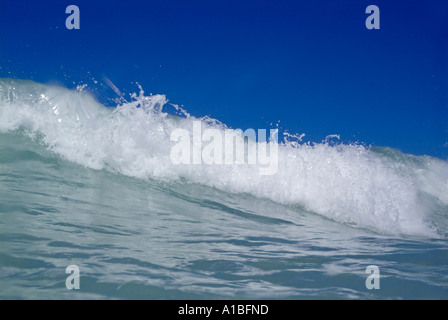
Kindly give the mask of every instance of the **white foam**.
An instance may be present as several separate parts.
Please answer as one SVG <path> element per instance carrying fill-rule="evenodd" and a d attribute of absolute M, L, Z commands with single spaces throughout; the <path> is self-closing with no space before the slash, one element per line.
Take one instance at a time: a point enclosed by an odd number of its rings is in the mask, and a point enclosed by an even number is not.
<path fill-rule="evenodd" d="M 428 222 L 428 212 L 434 209 L 422 200 L 421 194 L 428 194 L 443 205 L 448 205 L 448 163 L 428 156 L 412 162 L 410 157 L 400 154 L 402 159 L 384 156 L 359 145 L 346 145 L 282 143 L 279 147 L 279 171 L 273 176 L 261 176 L 256 165 L 174 165 L 170 159 L 170 151 L 173 144 L 170 140 L 170 133 L 177 128 L 192 130 L 192 121 L 199 119 L 187 115 L 183 118 L 169 116 L 161 110 L 167 101 L 164 95 L 144 96 L 142 91 L 133 101 L 114 108 L 106 108 L 84 91 L 78 92 L 59 87 L 43 85 L 28 81 L 0 80 L 0 132 L 10 132 L 23 127 L 30 135 L 38 135 L 51 150 L 71 161 L 96 169 L 103 169 L 143 179 L 151 178 L 173 181 L 184 178 L 191 182 L 199 183 L 235 193 L 248 193 L 258 197 L 267 198 L 282 204 L 299 204 L 316 213 L 338 221 L 388 234 L 413 234 L 431 236 L 437 235 Z M 217 121 L 205 117 L 200 119 L 204 126 L 224 130 L 225 126 Z"/>

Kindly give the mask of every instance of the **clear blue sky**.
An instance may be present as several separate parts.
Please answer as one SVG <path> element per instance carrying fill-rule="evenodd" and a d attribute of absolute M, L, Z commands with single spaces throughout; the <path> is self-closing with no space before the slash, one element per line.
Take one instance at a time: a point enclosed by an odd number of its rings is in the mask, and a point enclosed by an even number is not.
<path fill-rule="evenodd" d="M 345 142 L 355 141 L 382 146 L 391 146 L 410 153 L 448 157 L 448 97 L 448 1 L 383 0 L 251 1 L 184 1 L 100 1 L 48 1 L 0 0 L 0 76 L 35 80 L 41 82 L 56 82 L 72 88 L 82 81 L 92 85 L 91 78 L 109 77 L 122 91 L 131 92 L 138 90 L 133 83 L 139 82 L 147 92 L 166 94 L 170 102 L 184 105 L 195 116 L 210 115 L 235 128 L 269 128 L 270 123 L 280 121 L 281 128 L 292 132 L 305 133 L 310 140 L 319 141 L 329 134 L 339 133 Z M 77 5 L 81 12 L 81 30 L 67 30 L 65 8 L 71 4 Z M 365 9 L 372 3 L 380 8 L 381 30 L 367 30 Z"/>

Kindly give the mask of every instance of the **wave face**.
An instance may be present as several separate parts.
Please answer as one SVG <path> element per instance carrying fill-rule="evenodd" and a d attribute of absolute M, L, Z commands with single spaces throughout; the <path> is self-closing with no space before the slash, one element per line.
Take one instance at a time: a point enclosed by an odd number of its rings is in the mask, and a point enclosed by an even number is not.
<path fill-rule="evenodd" d="M 179 127 L 192 133 L 193 121 L 201 120 L 204 127 L 225 130 L 224 125 L 210 118 L 178 117 L 170 116 L 162 110 L 167 101 L 164 95 L 144 96 L 142 90 L 138 96 L 134 94 L 132 102 L 122 104 L 115 108 L 107 108 L 101 105 L 89 94 L 60 87 L 43 85 L 30 81 L 3 79 L 0 83 L 0 133 L 20 132 L 43 144 L 52 152 L 72 162 L 97 170 L 105 170 L 140 179 L 152 179 L 169 182 L 188 181 L 236 194 L 249 194 L 257 198 L 268 199 L 283 205 L 295 205 L 335 221 L 386 234 L 402 234 L 444 237 L 447 231 L 448 185 L 448 163 L 432 157 L 407 155 L 388 148 L 369 148 L 359 145 L 331 145 L 324 142 L 311 145 L 285 141 L 279 145 L 279 171 L 273 176 L 261 176 L 256 165 L 174 165 L 170 159 L 170 151 L 173 145 L 169 135 Z"/>
<path fill-rule="evenodd" d="M 196 120 L 204 127 L 222 132 L 227 126 L 209 117 L 197 118 L 174 106 L 183 116 L 168 115 L 165 110 L 172 107 L 162 95 L 147 96 L 134 94 L 132 100 L 115 107 L 104 107 L 86 92 L 20 80 L 0 79 L 0 299 L 118 298 L 123 299 L 225 299 L 372 298 L 448 298 L 447 216 L 448 210 L 448 166 L 446 162 L 432 157 L 407 155 L 392 149 L 328 143 L 303 144 L 293 139 L 278 144 L 278 169 L 275 175 L 260 175 L 259 165 L 175 165 L 170 161 L 171 133 L 180 127 L 190 133 Z M 366 290 L 366 268 L 376 264 L 381 272 L 381 290 Z M 70 291 L 65 288 L 66 268 L 76 264 L 80 271 L 80 290 Z"/>

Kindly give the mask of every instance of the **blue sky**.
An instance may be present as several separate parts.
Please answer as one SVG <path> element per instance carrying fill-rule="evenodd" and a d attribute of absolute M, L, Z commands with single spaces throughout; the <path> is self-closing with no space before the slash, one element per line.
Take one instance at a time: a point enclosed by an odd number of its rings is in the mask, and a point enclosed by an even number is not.
<path fill-rule="evenodd" d="M 94 87 L 92 77 L 101 81 L 105 76 L 124 92 L 137 92 L 136 81 L 148 92 L 165 94 L 172 103 L 183 105 L 194 116 L 210 115 L 235 128 L 270 128 L 270 123 L 280 122 L 280 128 L 297 133 L 306 133 L 308 139 L 318 142 L 330 134 L 340 134 L 343 141 L 394 147 L 409 153 L 434 155 L 445 159 L 448 155 L 448 97 L 448 1 L 323 0 L 315 1 L 216 1 L 101 1 L 43 1 L 0 0 L 0 76 L 27 79 L 73 87 L 82 82 Z M 67 30 L 65 8 L 72 4 L 77 5 L 81 13 L 81 30 Z M 366 7 L 372 3 L 380 8 L 381 30 L 366 30 Z"/>

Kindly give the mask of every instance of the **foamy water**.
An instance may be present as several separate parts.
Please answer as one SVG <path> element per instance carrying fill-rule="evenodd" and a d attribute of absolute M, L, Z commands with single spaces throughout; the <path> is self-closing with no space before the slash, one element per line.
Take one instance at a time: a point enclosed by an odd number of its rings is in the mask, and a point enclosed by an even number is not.
<path fill-rule="evenodd" d="M 435 272 L 446 281 L 447 271 L 446 239 L 448 224 L 448 163 L 433 157 L 408 155 L 389 148 L 369 148 L 359 145 L 320 143 L 307 144 L 284 140 L 278 146 L 278 171 L 272 175 L 260 175 L 260 164 L 200 165 L 173 164 L 170 158 L 172 131 L 180 128 L 192 133 L 194 121 L 201 121 L 203 127 L 224 131 L 227 127 L 215 119 L 194 117 L 185 112 L 181 117 L 170 115 L 166 97 L 162 95 L 145 96 L 143 90 L 129 101 L 114 108 L 104 107 L 84 90 L 74 90 L 27 81 L 2 79 L 0 83 L 1 189 L 1 229 L 3 246 L 0 259 L 4 289 L 0 291 L 2 297 L 21 296 L 21 288 L 27 292 L 23 297 L 35 297 L 36 291 L 22 288 L 45 286 L 45 296 L 52 297 L 51 286 L 57 286 L 63 275 L 40 279 L 31 270 L 45 274 L 46 268 L 59 270 L 70 260 L 77 260 L 88 273 L 87 282 L 93 286 L 106 283 L 104 290 L 86 292 L 95 297 L 113 296 L 128 297 L 120 288 L 129 285 L 151 296 L 198 297 L 209 294 L 213 297 L 272 297 L 354 297 L 367 297 L 372 293 L 364 290 L 363 265 L 374 262 L 386 268 L 394 282 L 402 277 L 409 286 L 432 288 L 438 296 L 446 294 L 446 282 L 438 283 L 430 274 Z M 29 282 L 20 277 L 20 260 L 28 257 L 30 276 Z M 414 276 L 405 269 L 414 268 L 423 275 L 423 284 L 416 285 Z M 307 291 L 307 278 L 302 277 L 300 270 L 319 280 Z M 433 252 L 428 269 L 419 266 L 426 253 Z M 399 254 L 395 260 L 394 253 L 401 250 L 412 256 L 407 264 Z M 405 296 L 397 286 L 392 296 Z M 289 284 L 287 279 L 293 275 L 299 278 Z M 352 273 L 345 284 L 342 277 Z M 407 252 L 408 247 L 416 247 L 415 252 Z"/>

